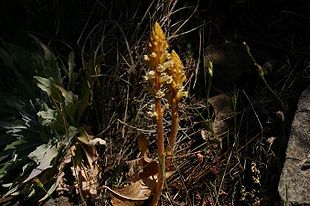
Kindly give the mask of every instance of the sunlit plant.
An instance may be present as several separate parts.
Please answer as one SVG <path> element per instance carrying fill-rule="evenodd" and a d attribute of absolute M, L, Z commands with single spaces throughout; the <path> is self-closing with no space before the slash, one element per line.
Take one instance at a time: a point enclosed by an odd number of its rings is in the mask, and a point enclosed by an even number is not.
<path fill-rule="evenodd" d="M 157 132 L 156 140 L 159 160 L 158 175 L 156 189 L 153 196 L 151 205 L 157 205 L 164 185 L 166 166 L 171 164 L 174 154 L 174 149 L 179 126 L 179 103 L 182 98 L 187 96 L 188 92 L 184 90 L 184 83 L 186 79 L 185 73 L 183 69 L 184 68 L 179 56 L 174 50 L 170 54 L 168 51 L 168 44 L 164 33 L 160 25 L 156 22 L 153 27 L 148 44 L 148 54 L 143 57 L 150 69 L 143 78 L 148 81 L 153 90 L 152 94 L 155 100 L 154 106 L 154 110 L 149 113 L 152 117 L 156 118 Z M 168 138 L 168 144 L 166 148 L 165 145 L 163 119 L 164 113 L 167 108 L 171 109 L 172 122 L 170 132 Z M 164 104 L 163 98 L 168 100 L 168 104 Z"/>

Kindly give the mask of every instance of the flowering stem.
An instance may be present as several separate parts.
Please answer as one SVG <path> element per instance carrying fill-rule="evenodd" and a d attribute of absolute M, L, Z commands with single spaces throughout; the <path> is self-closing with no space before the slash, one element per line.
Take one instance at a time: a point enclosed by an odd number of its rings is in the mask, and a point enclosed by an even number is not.
<path fill-rule="evenodd" d="M 165 182 L 166 165 L 170 165 L 173 155 L 179 124 L 178 104 L 181 98 L 187 96 L 187 92 L 183 90 L 183 84 L 186 79 L 185 73 L 183 69 L 183 65 L 178 54 L 173 50 L 170 54 L 167 50 L 168 48 L 168 44 L 166 40 L 165 35 L 159 24 L 156 22 L 152 30 L 148 47 L 149 53 L 143 57 L 151 69 L 144 78 L 149 81 L 155 92 L 155 109 L 152 115 L 156 117 L 157 133 L 156 141 L 157 145 L 159 162 L 158 167 L 158 177 L 155 192 L 154 190 L 151 205 L 154 206 L 158 205 L 159 198 Z M 168 140 L 168 145 L 165 149 L 164 138 L 163 113 L 167 105 L 163 106 L 161 104 L 161 99 L 163 98 L 167 99 L 165 92 L 164 87 L 168 88 L 171 94 L 170 104 L 172 112 L 172 125 Z M 166 153 L 167 153 L 167 163 L 165 159 Z"/>
<path fill-rule="evenodd" d="M 159 97 L 155 97 L 155 111 L 157 115 L 156 117 L 157 133 L 157 144 L 158 154 L 159 160 L 158 175 L 157 183 L 153 198 L 152 199 L 151 205 L 154 206 L 158 205 L 158 202 L 160 198 L 160 195 L 164 185 L 165 162 L 165 154 L 164 137 L 163 116 L 163 111 L 161 105 L 160 99 Z M 159 91 L 160 89 L 160 73 L 156 71 L 155 87 L 155 91 Z"/>
<path fill-rule="evenodd" d="M 172 122 L 171 129 L 169 134 L 168 143 L 168 149 L 167 154 L 168 164 L 169 166 L 171 162 L 174 155 L 174 148 L 178 132 L 179 122 L 178 102 L 175 96 L 175 94 L 171 102 L 172 118 Z"/>

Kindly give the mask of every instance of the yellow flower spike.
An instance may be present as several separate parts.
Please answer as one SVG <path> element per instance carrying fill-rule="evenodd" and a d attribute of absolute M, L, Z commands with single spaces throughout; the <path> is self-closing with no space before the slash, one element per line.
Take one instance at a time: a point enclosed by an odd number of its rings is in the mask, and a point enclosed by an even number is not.
<path fill-rule="evenodd" d="M 158 23 L 159 22 L 155 22 L 155 24 L 152 31 L 151 38 L 152 49 L 155 51 L 164 51 L 168 48 L 168 44 L 167 44 L 165 35 L 161 27 Z"/>
<path fill-rule="evenodd" d="M 167 59 L 167 53 L 168 43 L 167 43 L 165 35 L 162 29 L 158 23 L 156 22 L 152 29 L 152 30 L 148 46 L 149 54 L 148 56 L 149 60 L 147 62 L 151 68 L 151 69 L 155 70 L 157 65 L 159 64 L 163 64 Z"/>
<path fill-rule="evenodd" d="M 185 73 L 183 69 L 184 67 L 182 63 L 178 54 L 173 50 L 171 53 L 171 60 L 173 61 L 173 65 L 170 69 L 168 73 L 173 77 L 173 81 L 172 88 L 175 90 L 179 90 L 182 88 L 183 84 L 186 79 Z"/>
<path fill-rule="evenodd" d="M 148 115 L 155 117 L 156 121 L 157 128 L 156 141 L 158 153 L 158 159 L 159 163 L 156 188 L 155 186 L 153 193 L 154 193 L 150 206 L 154 206 L 159 204 L 158 203 L 162 189 L 163 189 L 165 180 L 164 176 L 166 171 L 165 166 L 165 154 L 164 127 L 163 123 L 164 111 L 161 101 L 161 99 L 165 97 L 165 94 L 163 86 L 167 84 L 170 81 L 168 75 L 164 72 L 168 69 L 165 64 L 169 59 L 169 54 L 167 50 L 168 46 L 165 35 L 160 25 L 156 22 L 153 27 L 150 36 L 148 44 L 148 54 L 144 58 L 146 64 L 150 67 L 150 71 L 146 73 L 145 80 L 148 80 L 153 90 L 152 95 L 154 95 L 154 107 L 153 111 L 148 112 Z"/>

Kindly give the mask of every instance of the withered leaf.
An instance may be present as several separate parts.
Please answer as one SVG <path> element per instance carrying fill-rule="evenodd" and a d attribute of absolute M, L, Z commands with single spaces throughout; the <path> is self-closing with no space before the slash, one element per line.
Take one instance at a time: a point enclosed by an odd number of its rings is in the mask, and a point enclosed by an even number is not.
<path fill-rule="evenodd" d="M 158 171 L 159 166 L 157 161 L 147 157 L 147 148 L 148 144 L 146 139 L 143 135 L 138 138 L 138 142 L 141 152 L 142 157 L 127 162 L 129 167 L 128 176 L 128 181 L 131 183 L 121 188 L 116 188 L 112 189 L 106 186 L 102 187 L 107 189 L 112 193 L 112 197 L 111 202 L 113 206 L 139 206 L 143 204 L 145 200 L 149 199 L 151 195 L 155 190 L 157 183 L 157 177 Z M 165 178 L 170 177 L 173 173 L 173 171 L 165 172 Z"/>
<path fill-rule="evenodd" d="M 140 180 L 126 186 L 122 188 L 118 188 L 112 189 L 114 190 L 107 188 L 110 190 L 112 194 L 112 198 L 111 202 L 113 206 L 138 206 L 143 204 L 145 200 L 149 199 L 149 198 L 151 194 L 151 189 L 142 181 L 144 180 Z"/>
<path fill-rule="evenodd" d="M 219 139 L 220 141 L 223 136 L 228 130 L 230 125 L 228 120 L 233 117 L 234 112 L 232 102 L 232 97 L 224 93 L 210 98 L 209 97 L 208 101 L 214 109 L 214 113 L 213 114 L 214 118 L 211 124 L 212 129 L 213 133 L 213 138 Z"/>

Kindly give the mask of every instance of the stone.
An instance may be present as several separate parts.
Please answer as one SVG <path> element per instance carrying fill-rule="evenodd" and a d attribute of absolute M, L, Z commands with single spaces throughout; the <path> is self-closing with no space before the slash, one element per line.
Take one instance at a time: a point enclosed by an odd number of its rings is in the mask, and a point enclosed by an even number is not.
<path fill-rule="evenodd" d="M 278 189 L 281 198 L 284 205 L 310 205 L 310 85 L 301 95 L 298 104 L 294 119 L 292 123 L 288 144 L 286 152 L 286 156 L 280 179 Z"/>

